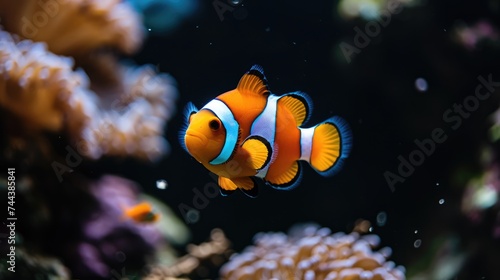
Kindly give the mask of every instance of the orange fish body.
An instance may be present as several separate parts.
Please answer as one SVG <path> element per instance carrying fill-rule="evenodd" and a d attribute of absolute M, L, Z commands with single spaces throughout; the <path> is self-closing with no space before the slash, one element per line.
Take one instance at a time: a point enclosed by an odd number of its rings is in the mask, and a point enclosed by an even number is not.
<path fill-rule="evenodd" d="M 159 215 L 153 212 L 153 208 L 152 208 L 151 204 L 147 203 L 148 202 L 144 202 L 134 206 L 124 209 L 124 216 L 136 222 L 141 223 L 155 222 L 159 219 Z"/>
<path fill-rule="evenodd" d="M 299 161 L 306 161 L 320 174 L 327 176 L 337 173 L 351 149 L 351 135 L 347 124 L 340 117 L 334 117 L 311 128 L 302 128 L 301 125 L 309 118 L 311 111 L 311 99 L 303 93 L 297 92 L 277 96 L 269 92 L 266 79 L 261 66 L 253 66 L 241 79 L 236 89 L 223 93 L 207 104 L 199 111 L 190 103 L 186 109 L 186 126 L 180 133 L 181 143 L 191 155 L 209 170 L 219 176 L 218 182 L 223 194 L 228 194 L 237 189 L 252 197 L 257 196 L 257 187 L 255 178 L 261 178 L 270 186 L 280 189 L 290 189 L 297 186 L 301 179 L 301 166 Z"/>

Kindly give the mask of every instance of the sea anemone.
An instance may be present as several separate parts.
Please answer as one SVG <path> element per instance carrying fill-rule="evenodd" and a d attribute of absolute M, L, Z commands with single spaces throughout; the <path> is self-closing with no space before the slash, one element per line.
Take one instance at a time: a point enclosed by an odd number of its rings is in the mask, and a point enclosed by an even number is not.
<path fill-rule="evenodd" d="M 233 279 L 237 280 L 250 279 L 346 279 L 372 279 L 376 280 L 405 279 L 404 267 L 395 267 L 394 262 L 386 260 L 392 252 L 388 247 L 373 253 L 373 248 L 379 245 L 380 241 L 379 237 L 375 235 L 365 235 L 361 236 L 357 233 L 346 234 L 342 233 L 336 233 L 332 235 L 330 229 L 311 226 L 299 226 L 291 230 L 289 235 L 282 233 L 260 233 L 255 236 L 255 246 L 250 246 L 242 253 L 232 256 L 229 262 L 221 268 L 221 275 L 223 279 Z"/>

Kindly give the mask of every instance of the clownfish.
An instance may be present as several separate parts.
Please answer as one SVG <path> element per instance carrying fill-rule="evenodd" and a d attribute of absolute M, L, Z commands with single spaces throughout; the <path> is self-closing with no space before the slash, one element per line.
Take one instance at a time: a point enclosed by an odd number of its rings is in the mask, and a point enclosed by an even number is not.
<path fill-rule="evenodd" d="M 124 217 L 128 218 L 136 222 L 141 223 L 148 223 L 155 222 L 160 219 L 159 218 L 159 214 L 153 212 L 153 208 L 151 204 L 147 202 L 143 202 L 133 206 L 126 208 L 124 208 Z"/>
<path fill-rule="evenodd" d="M 313 169 L 323 176 L 331 176 L 339 171 L 350 152 L 352 144 L 352 137 L 348 124 L 341 118 L 336 116 L 309 128 L 300 127 L 310 118 L 312 110 L 312 99 L 303 92 L 293 92 L 278 96 L 271 93 L 262 66 L 254 65 L 240 80 L 237 87 L 216 97 L 199 110 L 191 102 L 187 105 L 184 114 L 186 123 L 180 132 L 180 143 L 186 151 L 209 170 L 217 175 L 221 194 L 227 195 L 239 189 L 252 198 L 258 195 L 256 178 L 260 178 L 268 185 L 277 189 L 289 190 L 300 184 L 302 171 L 300 161 L 307 161 Z"/>

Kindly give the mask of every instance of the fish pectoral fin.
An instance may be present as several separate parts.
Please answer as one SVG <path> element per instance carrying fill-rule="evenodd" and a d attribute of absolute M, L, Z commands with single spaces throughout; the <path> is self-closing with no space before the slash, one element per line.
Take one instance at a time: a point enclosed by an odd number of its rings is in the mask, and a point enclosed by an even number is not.
<path fill-rule="evenodd" d="M 238 187 L 231 179 L 224 177 L 219 176 L 218 181 L 220 188 L 226 191 L 233 191 L 237 189 Z"/>
<path fill-rule="evenodd" d="M 269 91 L 266 77 L 265 76 L 262 67 L 258 65 L 254 65 L 248 72 L 243 75 L 238 84 L 237 89 L 243 94 L 255 94 L 265 96 L 269 95 Z"/>
<path fill-rule="evenodd" d="M 252 190 L 255 186 L 256 188 L 256 184 L 252 178 L 250 177 L 238 177 L 240 178 L 236 178 L 232 179 L 232 180 L 239 189 L 247 191 Z"/>
<path fill-rule="evenodd" d="M 183 115 L 184 113 L 185 122 L 189 123 L 191 122 L 191 118 L 193 114 L 197 113 L 199 111 L 196 107 L 192 102 L 188 102 L 184 109 Z"/>
<path fill-rule="evenodd" d="M 272 152 L 270 144 L 267 140 L 262 137 L 258 136 L 250 136 L 242 143 L 242 149 L 246 151 L 249 155 L 248 162 L 251 167 L 256 170 L 262 169 L 270 160 L 272 156 Z"/>
<path fill-rule="evenodd" d="M 294 188 L 300 184 L 302 172 L 300 162 L 295 161 L 290 168 L 286 171 L 282 173 L 277 176 L 269 178 L 265 178 L 267 184 L 274 188 L 282 190 L 289 190 Z"/>
<path fill-rule="evenodd" d="M 235 190 L 239 188 L 242 189 L 249 190 L 253 188 L 255 184 L 253 180 L 249 177 L 245 177 L 233 178 L 232 179 L 224 177 L 219 176 L 218 181 L 220 187 L 225 190 L 232 191 L 230 190 Z"/>
<path fill-rule="evenodd" d="M 280 104 L 287 108 L 291 112 L 294 117 L 296 121 L 297 126 L 299 126 L 309 119 L 312 109 L 312 101 L 309 96 L 302 92 L 293 92 L 284 95 L 279 99 L 278 104 Z"/>

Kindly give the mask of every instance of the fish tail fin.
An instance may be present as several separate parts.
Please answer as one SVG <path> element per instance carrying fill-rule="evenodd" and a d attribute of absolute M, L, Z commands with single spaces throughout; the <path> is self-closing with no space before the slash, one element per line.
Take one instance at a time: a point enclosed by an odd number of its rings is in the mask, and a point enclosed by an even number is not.
<path fill-rule="evenodd" d="M 352 133 L 346 121 L 339 117 L 335 116 L 330 118 L 323 122 L 311 128 L 301 128 L 301 159 L 306 161 L 320 174 L 324 176 L 334 176 L 342 167 L 345 160 L 349 155 L 352 145 Z"/>

